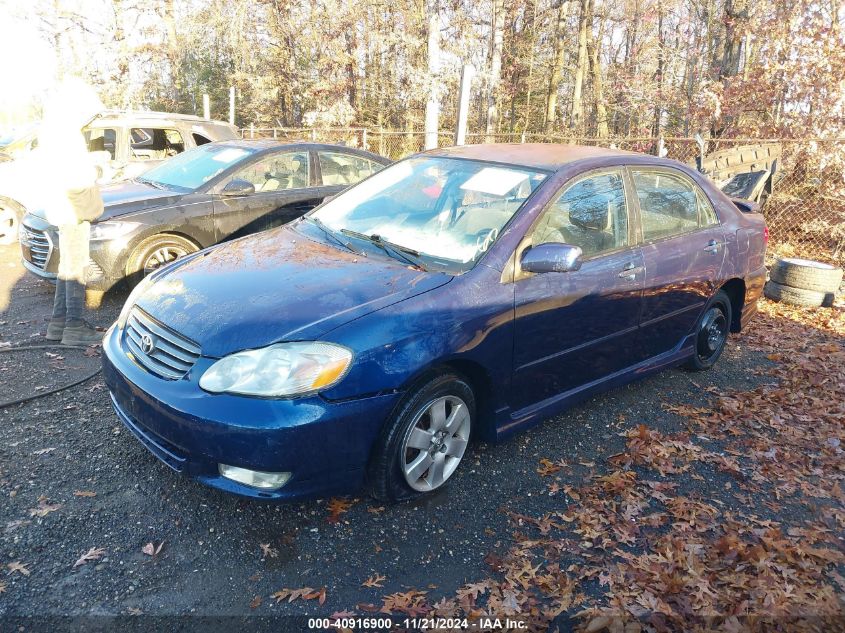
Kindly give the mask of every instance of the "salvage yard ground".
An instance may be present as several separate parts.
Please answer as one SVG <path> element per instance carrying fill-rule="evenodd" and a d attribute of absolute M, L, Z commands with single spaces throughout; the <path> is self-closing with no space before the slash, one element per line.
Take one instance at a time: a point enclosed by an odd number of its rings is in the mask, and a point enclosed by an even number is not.
<path fill-rule="evenodd" d="M 700 616 L 719 616 L 711 626 L 740 631 L 747 614 L 772 617 L 776 625 L 806 616 L 809 626 L 828 631 L 845 629 L 845 467 L 845 313 L 843 309 L 796 310 L 767 302 L 749 331 L 732 339 L 715 370 L 697 375 L 676 369 L 596 398 L 501 445 L 476 445 L 447 490 L 419 502 L 383 507 L 364 497 L 275 505 L 239 499 L 183 479 L 155 460 L 116 420 L 100 376 L 66 391 L 0 411 L 0 615 L 163 614 L 246 615 L 298 614 L 519 615 L 567 631 L 569 617 L 577 613 L 596 630 L 622 631 L 614 616 L 625 614 L 631 632 L 648 624 L 660 631 L 706 627 Z M 16 247 L 0 247 L 0 345 L 41 344 L 52 301 L 52 287 L 23 273 Z M 72 381 L 100 361 L 80 350 L 34 350 L 0 354 L 0 402 Z M 106 299 L 95 320 L 105 326 L 117 317 L 125 292 Z"/>

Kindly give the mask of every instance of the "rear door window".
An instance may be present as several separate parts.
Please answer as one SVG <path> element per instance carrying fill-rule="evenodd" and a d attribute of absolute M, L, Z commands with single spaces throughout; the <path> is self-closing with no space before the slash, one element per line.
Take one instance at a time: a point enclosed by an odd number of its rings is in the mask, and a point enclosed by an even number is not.
<path fill-rule="evenodd" d="M 644 242 L 648 242 L 696 231 L 700 227 L 717 224 L 718 220 L 709 202 L 696 185 L 686 178 L 669 170 L 657 169 L 640 170 L 632 169 L 633 181 L 638 197 Z"/>
<path fill-rule="evenodd" d="M 356 155 L 337 152 L 318 151 L 318 155 L 323 185 L 327 186 L 338 185 L 351 185 L 379 171 L 384 166 L 376 162 Z"/>

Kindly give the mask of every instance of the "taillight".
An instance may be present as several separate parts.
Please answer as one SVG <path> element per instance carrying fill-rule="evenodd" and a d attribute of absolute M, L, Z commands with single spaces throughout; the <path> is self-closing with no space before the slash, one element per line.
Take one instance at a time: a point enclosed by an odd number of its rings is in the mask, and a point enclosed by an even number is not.
<path fill-rule="evenodd" d="M 764 244 L 768 244 L 769 240 L 769 230 L 767 226 L 764 226 L 763 235 L 764 240 Z"/>

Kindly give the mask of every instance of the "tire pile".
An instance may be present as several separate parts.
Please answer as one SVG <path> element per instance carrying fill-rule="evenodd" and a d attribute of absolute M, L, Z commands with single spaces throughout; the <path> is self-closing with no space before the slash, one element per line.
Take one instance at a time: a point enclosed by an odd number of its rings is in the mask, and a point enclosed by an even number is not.
<path fill-rule="evenodd" d="M 794 305 L 807 307 L 832 306 L 843 278 L 843 270 L 831 265 L 804 259 L 783 258 L 778 260 L 770 270 L 769 279 L 764 290 L 765 296 L 770 299 Z"/>

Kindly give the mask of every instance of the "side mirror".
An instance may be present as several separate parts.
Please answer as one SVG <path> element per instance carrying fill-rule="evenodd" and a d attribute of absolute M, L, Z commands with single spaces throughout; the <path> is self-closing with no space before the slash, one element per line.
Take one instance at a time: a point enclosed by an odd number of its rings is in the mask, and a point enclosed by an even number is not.
<path fill-rule="evenodd" d="M 255 193 L 255 186 L 251 183 L 245 180 L 239 179 L 234 179 L 225 186 L 221 192 L 221 195 L 226 196 L 238 196 L 249 195 Z"/>
<path fill-rule="evenodd" d="M 521 259 L 521 268 L 525 271 L 533 273 L 564 272 L 577 271 L 581 266 L 582 249 L 576 246 L 554 242 L 552 243 L 544 243 L 530 248 L 523 252 Z"/>

